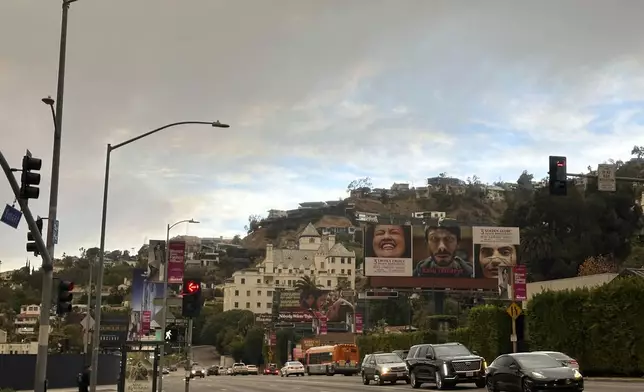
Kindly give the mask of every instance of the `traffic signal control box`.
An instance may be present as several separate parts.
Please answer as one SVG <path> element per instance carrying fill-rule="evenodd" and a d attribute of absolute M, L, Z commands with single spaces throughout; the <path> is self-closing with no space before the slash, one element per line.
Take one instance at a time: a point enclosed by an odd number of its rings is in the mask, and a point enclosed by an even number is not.
<path fill-rule="evenodd" d="M 202 292 L 201 279 L 189 279 L 183 279 L 182 294 L 182 316 L 188 318 L 195 318 L 199 316 L 202 305 Z"/>

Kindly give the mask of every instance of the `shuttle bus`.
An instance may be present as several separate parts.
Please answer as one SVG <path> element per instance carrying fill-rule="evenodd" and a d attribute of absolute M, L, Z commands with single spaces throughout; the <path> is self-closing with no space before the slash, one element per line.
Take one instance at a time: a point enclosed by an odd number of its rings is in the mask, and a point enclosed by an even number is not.
<path fill-rule="evenodd" d="M 336 374 L 341 374 L 349 376 L 359 373 L 360 368 L 358 347 L 354 344 L 337 344 L 333 345 L 314 347 L 307 350 L 305 354 L 305 367 L 307 375 L 323 374 L 328 376 L 332 376 Z"/>

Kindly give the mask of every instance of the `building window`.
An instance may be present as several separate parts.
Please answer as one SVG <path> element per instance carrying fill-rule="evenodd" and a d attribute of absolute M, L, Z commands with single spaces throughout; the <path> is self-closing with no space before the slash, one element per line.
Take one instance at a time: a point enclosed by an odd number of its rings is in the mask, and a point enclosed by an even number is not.
<path fill-rule="evenodd" d="M 256 303 L 256 306 L 258 309 L 261 308 L 261 303 L 257 302 L 259 303 Z"/>
<path fill-rule="evenodd" d="M 249 296 L 251 295 L 251 291 L 249 290 L 247 290 L 246 295 Z"/>
<path fill-rule="evenodd" d="M 271 291 L 267 291 L 267 295 L 268 297 L 272 297 L 273 296 L 273 292 Z"/>
<path fill-rule="evenodd" d="M 315 238 L 309 238 L 309 243 L 315 243 Z"/>
<path fill-rule="evenodd" d="M 278 280 L 276 280 L 276 285 L 279 285 L 280 283 L 280 281 Z"/>
<path fill-rule="evenodd" d="M 325 270 L 325 264 L 323 261 L 321 264 L 321 270 Z"/>
<path fill-rule="evenodd" d="M 341 269 L 341 274 L 345 274 L 345 270 L 343 269 Z"/>
<path fill-rule="evenodd" d="M 239 296 L 239 290 L 235 290 L 234 294 L 235 296 Z"/>
<path fill-rule="evenodd" d="M 261 284 L 261 279 L 257 279 L 257 283 L 260 284 Z"/>
<path fill-rule="evenodd" d="M 258 296 L 261 296 L 262 295 L 262 291 L 260 290 L 258 290 L 257 293 Z"/>
<path fill-rule="evenodd" d="M 271 308 L 272 307 L 272 303 L 266 303 L 266 308 Z"/>
<path fill-rule="evenodd" d="M 282 273 L 282 269 L 278 269 L 278 273 Z"/>
<path fill-rule="evenodd" d="M 241 284 L 245 284 L 245 278 L 241 278 Z"/>
<path fill-rule="evenodd" d="M 239 303 L 237 302 L 235 302 L 234 305 L 235 308 L 239 308 Z"/>
<path fill-rule="evenodd" d="M 347 275 L 351 275 L 351 271 L 349 268 L 347 271 Z"/>
<path fill-rule="evenodd" d="M 292 274 L 292 269 L 289 269 L 288 272 L 290 274 Z"/>
<path fill-rule="evenodd" d="M 248 301 L 246 304 L 246 308 L 249 309 L 250 308 L 250 304 Z"/>
<path fill-rule="evenodd" d="M 343 256 L 341 259 L 341 264 L 345 264 L 345 259 Z"/>
<path fill-rule="evenodd" d="M 335 269 L 331 269 L 331 273 L 334 274 L 335 274 Z"/>
<path fill-rule="evenodd" d="M 331 280 L 327 280 L 327 287 L 331 287 Z"/>

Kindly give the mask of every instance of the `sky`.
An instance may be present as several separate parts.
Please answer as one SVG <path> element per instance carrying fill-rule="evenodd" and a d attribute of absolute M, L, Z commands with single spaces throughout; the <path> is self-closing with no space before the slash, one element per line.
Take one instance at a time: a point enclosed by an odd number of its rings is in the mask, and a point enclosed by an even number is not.
<path fill-rule="evenodd" d="M 644 145 L 644 24 L 640 23 L 644 8 L 642 1 L 548 0 L 543 1 L 379 0 L 190 0 L 77 0 L 70 8 L 63 119 L 58 216 L 60 227 L 56 256 L 98 246 L 106 146 L 177 121 L 220 121 L 231 125 L 225 130 L 196 124 L 172 128 L 113 151 L 109 192 L 106 249 L 136 250 L 149 239 L 165 239 L 166 224 L 194 217 L 201 224 L 175 226 L 171 235 L 225 236 L 241 234 L 250 214 L 266 215 L 267 209 L 295 209 L 299 202 L 343 199 L 349 181 L 369 175 L 375 186 L 388 187 L 395 181 L 420 185 L 442 172 L 462 179 L 476 174 L 484 181 L 516 181 L 523 169 L 545 178 L 549 154 L 568 156 L 569 172 L 579 172 L 609 159 L 628 159 L 633 145 Z M 1 0 L 0 13 L 0 151 L 17 168 L 26 148 L 43 160 L 41 198 L 29 203 L 34 214 L 47 216 L 53 136 L 52 115 L 40 98 L 56 95 L 61 8 L 58 0 Z M 16 268 L 31 256 L 25 250 L 27 228 L 23 220 L 18 230 L 0 224 L 0 270 Z M 13 203 L 13 196 L 7 181 L 0 180 L 0 202 Z"/>

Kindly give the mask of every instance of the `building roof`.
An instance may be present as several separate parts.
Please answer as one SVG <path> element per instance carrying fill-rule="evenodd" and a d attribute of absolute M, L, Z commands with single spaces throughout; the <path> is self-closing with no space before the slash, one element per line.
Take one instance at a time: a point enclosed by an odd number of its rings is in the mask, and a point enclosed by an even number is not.
<path fill-rule="evenodd" d="M 293 267 L 304 268 L 309 268 L 314 265 L 315 257 L 317 250 L 309 250 L 287 249 L 277 249 L 273 251 L 273 261 L 274 265 L 281 265 L 287 266 L 292 265 Z"/>
<path fill-rule="evenodd" d="M 309 222 L 302 232 L 300 234 L 298 237 L 320 237 L 320 235 L 316 228 Z"/>
<path fill-rule="evenodd" d="M 342 243 L 335 243 L 333 247 L 329 250 L 328 255 L 328 256 L 341 257 L 355 257 L 355 252 L 352 252 L 346 249 Z"/>

